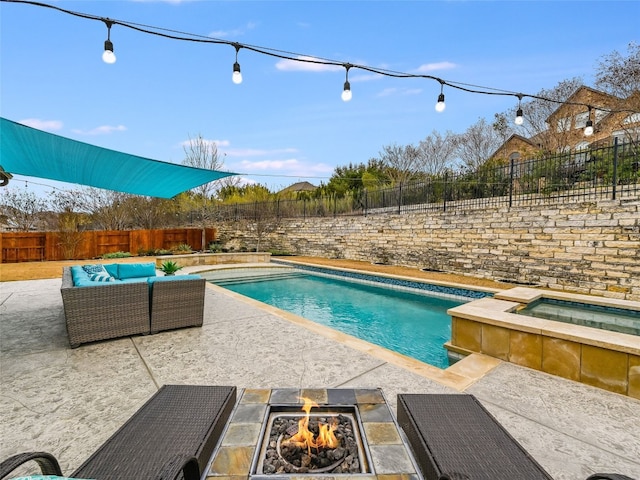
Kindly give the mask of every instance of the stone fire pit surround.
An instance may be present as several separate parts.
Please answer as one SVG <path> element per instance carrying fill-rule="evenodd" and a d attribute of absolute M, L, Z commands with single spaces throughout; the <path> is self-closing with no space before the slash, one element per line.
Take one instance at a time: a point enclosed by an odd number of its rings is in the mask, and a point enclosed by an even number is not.
<path fill-rule="evenodd" d="M 234 476 L 240 478 L 266 480 L 287 477 L 318 479 L 327 480 L 345 478 L 345 474 L 337 475 L 325 474 L 282 474 L 276 475 L 252 474 L 251 467 L 255 462 L 263 425 L 267 418 L 270 405 L 288 405 L 302 407 L 304 402 L 301 397 L 309 398 L 320 406 L 357 406 L 371 462 L 372 473 L 357 474 L 358 478 L 375 480 L 384 475 L 400 475 L 417 477 L 417 470 L 408 446 L 404 443 L 381 389 L 245 389 L 241 395 L 219 446 L 214 453 L 207 474 L 208 480 L 220 480 L 224 477 Z"/>

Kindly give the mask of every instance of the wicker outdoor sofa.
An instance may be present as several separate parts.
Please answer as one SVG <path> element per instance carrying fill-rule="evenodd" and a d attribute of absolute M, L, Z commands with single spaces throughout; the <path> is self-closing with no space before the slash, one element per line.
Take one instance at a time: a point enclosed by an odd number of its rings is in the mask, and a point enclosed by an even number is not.
<path fill-rule="evenodd" d="M 553 480 L 550 476 L 478 401 L 473 395 L 461 394 L 399 394 L 397 398 L 397 418 L 408 439 L 415 458 L 426 480 Z M 614 473 L 600 473 L 589 476 L 587 480 L 635 480 L 627 476 Z"/>
<path fill-rule="evenodd" d="M 82 464 L 70 477 L 103 480 L 123 480 L 127 479 L 146 480 L 172 480 L 176 479 L 199 480 L 220 438 L 236 402 L 236 387 L 220 386 L 165 385 L 152 397 L 119 429 Z M 20 466 L 33 461 L 38 464 L 43 475 L 63 475 L 56 457 L 46 452 L 28 452 L 12 456 L 0 464 L 0 479 L 6 478 Z"/>
<path fill-rule="evenodd" d="M 199 326 L 203 325 L 205 287 L 206 281 L 198 275 L 182 275 L 167 277 L 155 276 L 155 264 L 144 264 L 139 277 L 129 277 L 121 282 L 112 281 L 106 282 L 87 281 L 76 286 L 72 272 L 74 267 L 63 267 L 61 292 L 69 341 L 72 349 L 84 343 L 142 334 L 156 333 L 171 329 Z M 135 270 L 137 264 L 128 264 L 127 268 Z M 113 270 L 114 266 L 105 265 Z"/>

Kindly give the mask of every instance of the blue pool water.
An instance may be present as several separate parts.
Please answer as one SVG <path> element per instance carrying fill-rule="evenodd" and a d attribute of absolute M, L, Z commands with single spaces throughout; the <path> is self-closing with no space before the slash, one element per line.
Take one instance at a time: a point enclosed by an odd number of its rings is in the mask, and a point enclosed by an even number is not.
<path fill-rule="evenodd" d="M 524 315 L 601 329 L 640 336 L 640 311 L 629 310 L 617 308 L 559 300 L 548 298 L 542 298 L 515 312 Z"/>
<path fill-rule="evenodd" d="M 443 344 L 451 339 L 451 320 L 446 311 L 464 302 L 356 283 L 337 279 L 305 274 L 296 274 L 292 276 L 260 278 L 256 281 L 214 282 L 230 290 L 321 324 L 440 368 L 449 367 L 448 356 Z"/>

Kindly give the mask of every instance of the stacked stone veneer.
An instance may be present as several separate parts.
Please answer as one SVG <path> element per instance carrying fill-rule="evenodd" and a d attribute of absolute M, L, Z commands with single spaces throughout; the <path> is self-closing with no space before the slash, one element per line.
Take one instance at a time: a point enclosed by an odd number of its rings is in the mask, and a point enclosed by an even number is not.
<path fill-rule="evenodd" d="M 429 269 L 472 276 L 534 285 L 572 292 L 640 301 L 640 200 L 622 199 L 551 206 L 547 205 L 456 210 L 451 208 L 444 212 L 382 214 L 354 217 L 283 219 L 267 225 L 263 220 L 260 224 L 232 222 L 217 225 L 220 241 L 232 248 L 255 249 L 259 243 L 261 250 L 281 250 L 299 255 L 358 260 Z"/>

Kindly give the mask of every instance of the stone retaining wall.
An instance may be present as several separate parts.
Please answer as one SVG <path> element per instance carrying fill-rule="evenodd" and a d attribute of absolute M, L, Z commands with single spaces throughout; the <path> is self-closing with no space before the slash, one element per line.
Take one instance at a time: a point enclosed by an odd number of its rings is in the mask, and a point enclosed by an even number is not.
<path fill-rule="evenodd" d="M 423 213 L 386 214 L 355 217 L 284 219 L 272 224 L 226 223 L 217 225 L 219 240 L 229 248 L 255 249 L 259 241 L 261 250 L 279 250 L 300 255 L 350 259 L 420 268 L 545 287 L 566 291 L 630 300 L 640 300 L 640 200 L 624 199 L 550 206 L 546 205 L 510 208 L 489 208 Z"/>

